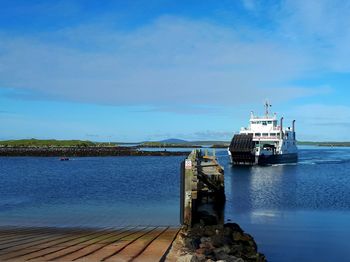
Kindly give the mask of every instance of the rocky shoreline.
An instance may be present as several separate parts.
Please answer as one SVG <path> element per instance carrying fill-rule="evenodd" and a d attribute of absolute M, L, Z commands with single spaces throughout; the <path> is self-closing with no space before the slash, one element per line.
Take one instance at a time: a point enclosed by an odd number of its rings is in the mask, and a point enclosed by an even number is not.
<path fill-rule="evenodd" d="M 221 225 L 206 225 L 199 223 L 190 228 L 183 227 L 177 237 L 165 260 L 167 262 L 177 261 L 178 262 L 210 262 L 214 261 L 229 262 L 267 262 L 267 261 L 264 255 L 258 252 L 256 242 L 252 236 L 244 232 L 238 224 L 234 223 L 228 223 Z"/>
<path fill-rule="evenodd" d="M 108 156 L 177 156 L 186 155 L 189 153 L 187 152 L 160 151 L 148 151 L 138 150 L 132 147 L 0 147 L 0 156 L 4 156 L 8 157 L 13 156 L 22 156 L 45 157 L 85 157 Z"/>

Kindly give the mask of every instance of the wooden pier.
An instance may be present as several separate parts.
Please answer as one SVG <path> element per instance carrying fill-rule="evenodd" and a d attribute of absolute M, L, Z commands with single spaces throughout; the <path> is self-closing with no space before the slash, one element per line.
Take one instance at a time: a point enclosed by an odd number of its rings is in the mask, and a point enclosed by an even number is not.
<path fill-rule="evenodd" d="M 212 156 L 209 156 L 207 149 L 204 153 L 200 150 L 193 150 L 189 156 L 183 161 L 181 171 L 181 194 L 180 207 L 181 211 L 180 218 L 182 224 L 190 227 L 195 223 L 205 220 L 204 222 L 207 223 L 211 220 L 212 224 L 216 224 L 223 223 L 223 206 L 225 202 L 224 183 L 224 169 L 217 161 L 214 150 Z"/>
<path fill-rule="evenodd" d="M 129 227 L 113 229 L 108 228 L 100 229 L 58 228 L 19 228 L 9 227 L 7 228 L 0 228 L 0 261 L 31 261 L 35 262 L 50 261 L 129 261 L 147 261 L 151 262 L 164 260 L 167 253 L 180 228 L 168 227 Z"/>

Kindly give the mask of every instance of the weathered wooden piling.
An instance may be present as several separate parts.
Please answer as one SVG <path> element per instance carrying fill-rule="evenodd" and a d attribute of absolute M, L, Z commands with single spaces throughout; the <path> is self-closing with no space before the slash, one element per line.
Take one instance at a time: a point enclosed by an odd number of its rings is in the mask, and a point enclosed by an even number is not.
<path fill-rule="evenodd" d="M 225 201 L 224 186 L 224 169 L 217 161 L 215 155 L 211 156 L 207 155 L 209 151 L 205 150 L 204 156 L 200 150 L 193 150 L 186 159 L 182 162 L 181 169 L 181 197 L 180 201 L 181 205 L 180 220 L 183 225 L 191 226 L 195 223 L 200 222 L 201 219 L 208 223 L 213 224 L 223 223 L 223 205 Z"/>

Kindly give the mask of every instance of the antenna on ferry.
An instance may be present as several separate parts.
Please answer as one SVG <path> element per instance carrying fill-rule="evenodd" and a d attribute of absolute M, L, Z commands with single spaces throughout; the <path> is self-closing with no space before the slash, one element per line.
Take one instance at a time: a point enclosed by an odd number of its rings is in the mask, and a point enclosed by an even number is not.
<path fill-rule="evenodd" d="M 271 103 L 270 105 L 267 99 L 265 102 L 265 116 L 268 117 L 269 115 L 269 107 L 271 107 Z"/>

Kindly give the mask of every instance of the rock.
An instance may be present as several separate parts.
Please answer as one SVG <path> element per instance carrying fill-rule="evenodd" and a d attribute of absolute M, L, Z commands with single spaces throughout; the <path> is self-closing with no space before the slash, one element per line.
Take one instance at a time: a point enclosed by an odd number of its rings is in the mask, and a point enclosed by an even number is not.
<path fill-rule="evenodd" d="M 224 227 L 223 232 L 224 236 L 230 237 L 230 235 L 231 237 L 234 231 L 231 227 Z"/>
<path fill-rule="evenodd" d="M 209 249 L 214 249 L 213 242 L 212 244 L 212 239 L 209 237 L 203 237 L 200 239 L 201 245 L 200 243 L 199 247 Z"/>
<path fill-rule="evenodd" d="M 215 261 L 218 262 L 220 261 L 223 262 L 243 262 L 245 261 L 241 258 L 238 258 L 233 256 L 229 256 L 225 259 Z"/>
<path fill-rule="evenodd" d="M 200 240 L 201 243 L 211 242 L 211 238 L 209 237 L 201 237 Z"/>
<path fill-rule="evenodd" d="M 253 240 L 253 237 L 250 235 L 246 233 L 243 233 L 242 238 L 241 240 L 245 241 L 249 241 Z"/>
<path fill-rule="evenodd" d="M 232 261 L 236 261 L 237 259 L 237 257 L 236 257 L 231 254 L 231 247 L 227 245 L 224 246 L 219 248 L 214 249 L 214 252 L 216 259 L 228 261 L 228 262 Z"/>
<path fill-rule="evenodd" d="M 215 235 L 211 237 L 212 239 L 212 243 L 214 247 L 219 247 L 224 245 L 224 240 L 223 236 L 219 235 Z"/>
<path fill-rule="evenodd" d="M 200 243 L 201 243 L 199 238 L 193 238 L 195 239 L 189 238 L 185 238 L 184 243 L 185 243 L 185 247 L 189 248 L 191 250 L 195 250 L 199 248 Z"/>
<path fill-rule="evenodd" d="M 242 236 L 243 236 L 241 232 L 235 231 L 232 233 L 232 238 L 234 241 L 238 241 L 242 240 Z"/>
<path fill-rule="evenodd" d="M 239 245 L 235 244 L 237 245 L 231 245 L 230 248 L 230 254 L 234 254 L 235 255 L 237 254 L 241 254 L 243 250 L 243 246 Z"/>
<path fill-rule="evenodd" d="M 196 254 L 205 254 L 206 250 L 205 248 L 199 248 L 196 250 Z"/>
<path fill-rule="evenodd" d="M 198 252 L 205 254 L 206 256 L 211 254 L 214 248 L 212 241 L 210 237 L 202 237 L 200 240 L 200 242 Z"/>
<path fill-rule="evenodd" d="M 206 243 L 201 243 L 199 246 L 199 248 L 203 248 L 209 250 L 213 250 L 214 248 L 214 247 L 211 242 L 204 242 Z"/>
<path fill-rule="evenodd" d="M 212 262 L 216 261 L 235 262 L 266 262 L 266 258 L 261 254 L 257 252 L 257 246 L 252 236 L 246 233 L 235 223 L 228 223 L 224 225 L 206 225 L 202 224 L 196 224 L 192 227 L 183 229 L 184 232 L 178 235 L 178 242 L 183 244 L 181 250 L 182 251 L 177 261 L 184 262 Z"/>
<path fill-rule="evenodd" d="M 221 251 L 216 251 L 216 253 L 214 249 L 215 254 L 215 258 L 218 260 L 227 260 L 229 257 L 229 255 L 223 251 L 219 250 Z"/>
<path fill-rule="evenodd" d="M 203 254 L 196 254 L 196 256 L 199 262 L 205 262 L 206 260 L 206 256 Z"/>
<path fill-rule="evenodd" d="M 184 256 L 178 257 L 176 261 L 179 262 L 199 262 L 198 258 L 197 257 L 197 256 L 189 254 L 188 254 Z"/>
<path fill-rule="evenodd" d="M 231 251 L 231 247 L 227 245 L 225 245 L 219 248 L 226 253 L 228 253 L 228 255 Z"/>
<path fill-rule="evenodd" d="M 209 227 L 205 227 L 203 235 L 204 234 L 206 236 L 212 236 L 216 234 L 214 233 L 216 233 L 214 228 L 207 226 Z"/>
<path fill-rule="evenodd" d="M 258 257 L 256 261 L 257 262 L 267 262 L 267 261 L 264 255 L 259 253 L 258 252 Z"/>
<path fill-rule="evenodd" d="M 224 223 L 224 228 L 229 228 L 234 231 L 236 231 L 240 233 L 243 233 L 244 232 L 241 228 L 237 223 L 226 223 L 225 225 Z"/>
<path fill-rule="evenodd" d="M 205 226 L 206 225 L 216 225 L 218 224 L 218 220 L 216 216 L 212 215 L 205 211 L 201 211 L 199 212 L 198 213 L 198 217 L 200 217 L 200 224 Z"/>
<path fill-rule="evenodd" d="M 191 229 L 191 231 L 197 232 L 198 231 L 202 231 L 204 227 L 200 223 L 193 225 L 193 227 Z"/>
<path fill-rule="evenodd" d="M 232 237 L 224 236 L 222 239 L 224 245 L 232 245 L 233 244 L 233 240 Z"/>
<path fill-rule="evenodd" d="M 244 250 L 250 254 L 253 252 L 257 253 L 257 246 L 253 238 L 248 234 L 238 235 L 237 234 L 233 236 L 235 241 L 240 243 L 244 248 Z"/>

